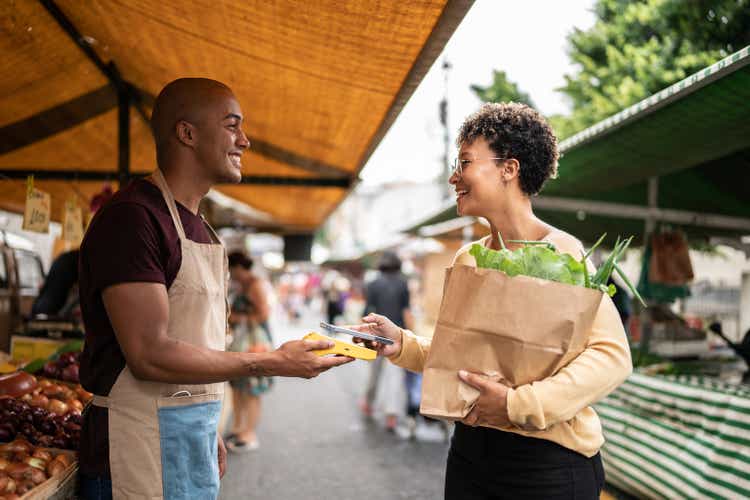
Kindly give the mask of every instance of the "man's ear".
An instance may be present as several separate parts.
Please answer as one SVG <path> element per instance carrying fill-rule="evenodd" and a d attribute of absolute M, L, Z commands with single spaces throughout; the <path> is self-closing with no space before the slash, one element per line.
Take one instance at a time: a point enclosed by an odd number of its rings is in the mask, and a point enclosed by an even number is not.
<path fill-rule="evenodd" d="M 507 183 L 514 179 L 518 178 L 520 174 L 520 164 L 516 159 L 512 158 L 507 160 L 503 161 L 501 168 L 501 173 L 503 182 Z"/>
<path fill-rule="evenodd" d="M 196 131 L 194 126 L 190 123 L 183 120 L 179 120 L 176 125 L 176 134 L 179 141 L 184 144 L 188 146 L 193 146 L 195 143 L 195 139 Z"/>

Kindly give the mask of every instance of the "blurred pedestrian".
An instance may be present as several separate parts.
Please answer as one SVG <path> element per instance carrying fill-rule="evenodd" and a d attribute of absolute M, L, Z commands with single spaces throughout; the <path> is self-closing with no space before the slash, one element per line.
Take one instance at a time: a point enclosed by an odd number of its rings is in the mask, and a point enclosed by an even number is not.
<path fill-rule="evenodd" d="M 263 280 L 252 272 L 253 260 L 240 252 L 233 252 L 228 256 L 230 275 L 235 291 L 231 300 L 231 310 L 230 321 L 232 340 L 228 350 L 239 352 L 261 353 L 272 350 L 272 340 L 268 323 L 270 308 Z M 261 376 L 239 378 L 231 380 L 233 408 L 233 420 L 232 431 L 226 440 L 228 449 L 235 452 L 240 452 L 257 449 L 259 445 L 256 431 L 261 412 L 261 401 L 260 396 L 269 390 L 272 384 L 272 378 Z"/>
<path fill-rule="evenodd" d="M 365 314 L 376 313 L 390 318 L 397 326 L 412 329 L 413 323 L 410 308 L 410 298 L 407 282 L 401 271 L 402 262 L 394 252 L 386 251 L 381 255 L 378 263 L 379 277 L 367 285 L 365 293 L 366 297 Z M 380 382 L 387 429 L 392 431 L 396 429 L 399 414 L 403 412 L 403 401 L 407 388 L 403 369 L 389 363 L 384 363 L 383 357 L 378 357 L 371 365 L 366 391 L 361 406 L 362 413 L 369 417 L 373 415 Z"/>

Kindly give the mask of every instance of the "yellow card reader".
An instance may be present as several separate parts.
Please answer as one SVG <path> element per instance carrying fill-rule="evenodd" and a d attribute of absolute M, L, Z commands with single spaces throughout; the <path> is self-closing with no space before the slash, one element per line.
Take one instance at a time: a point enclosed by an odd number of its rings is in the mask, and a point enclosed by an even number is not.
<path fill-rule="evenodd" d="M 304 336 L 304 340 L 325 340 L 334 342 L 335 344 L 332 348 L 328 349 L 312 351 L 319 356 L 322 356 L 332 354 L 337 354 L 370 361 L 375 359 L 377 356 L 377 352 L 371 349 L 349 343 L 329 337 L 323 335 L 318 333 L 313 332 Z"/>

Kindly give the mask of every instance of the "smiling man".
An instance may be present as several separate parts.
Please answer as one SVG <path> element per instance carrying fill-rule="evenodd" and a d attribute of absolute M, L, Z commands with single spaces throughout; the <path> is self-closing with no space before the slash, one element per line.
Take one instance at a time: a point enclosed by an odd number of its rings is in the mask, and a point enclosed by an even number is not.
<path fill-rule="evenodd" d="M 216 499 L 227 453 L 217 431 L 224 381 L 253 375 L 310 377 L 347 362 L 352 358 L 321 358 L 310 351 L 330 347 L 330 342 L 292 341 L 269 353 L 224 353 L 227 319 L 226 296 L 228 274 L 226 252 L 213 231 L 197 212 L 201 200 L 213 185 L 241 181 L 241 155 L 251 145 L 242 130 L 243 112 L 229 87 L 210 79 L 186 78 L 169 83 L 157 97 L 152 117 L 158 168 L 148 179 L 136 180 L 120 191 L 95 216 L 80 249 L 80 295 L 86 338 L 80 373 L 82 385 L 95 394 L 92 407 L 86 412 L 81 436 L 80 461 L 82 496 L 87 499 L 122 498 Z"/>

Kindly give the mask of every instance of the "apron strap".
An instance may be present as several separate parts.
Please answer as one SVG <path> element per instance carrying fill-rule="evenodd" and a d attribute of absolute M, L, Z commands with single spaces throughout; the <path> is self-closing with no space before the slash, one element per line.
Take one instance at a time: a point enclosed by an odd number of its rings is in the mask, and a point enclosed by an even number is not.
<path fill-rule="evenodd" d="M 103 396 L 98 395 L 94 394 L 91 403 L 95 406 L 107 408 L 111 407 L 110 406 L 110 401 L 109 397 Z"/>
<path fill-rule="evenodd" d="M 179 237 L 182 241 L 186 239 L 185 232 L 178 211 L 175 200 L 163 175 L 160 169 L 156 169 L 153 174 L 153 178 L 161 191 L 168 208 L 171 215 Z"/>
<path fill-rule="evenodd" d="M 208 222 L 205 218 L 203 214 L 199 214 L 202 220 L 204 225 L 207 229 L 209 233 L 209 235 L 215 244 L 222 244 L 220 239 L 218 235 L 213 228 Z"/>

